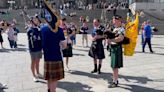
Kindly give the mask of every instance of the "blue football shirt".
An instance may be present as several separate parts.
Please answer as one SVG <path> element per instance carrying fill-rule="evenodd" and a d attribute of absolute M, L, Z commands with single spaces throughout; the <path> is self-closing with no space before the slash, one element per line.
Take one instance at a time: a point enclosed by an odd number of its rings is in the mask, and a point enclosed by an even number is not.
<path fill-rule="evenodd" d="M 44 25 L 41 29 L 42 35 L 42 45 L 44 53 L 44 60 L 48 62 L 48 61 L 55 62 L 64 60 L 62 59 L 62 55 L 59 43 L 64 40 L 65 40 L 64 34 L 62 29 L 60 27 L 56 33 L 52 31 L 51 30 L 46 24 L 45 27 Z"/>

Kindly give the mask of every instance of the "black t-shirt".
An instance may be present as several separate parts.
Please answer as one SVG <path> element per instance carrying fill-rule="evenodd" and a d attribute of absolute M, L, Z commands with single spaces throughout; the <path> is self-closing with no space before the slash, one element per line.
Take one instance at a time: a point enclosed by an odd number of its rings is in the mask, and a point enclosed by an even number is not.
<path fill-rule="evenodd" d="M 103 35 L 104 31 L 105 31 L 105 27 L 101 25 L 100 24 L 99 28 L 96 29 L 97 36 L 98 35 Z"/>
<path fill-rule="evenodd" d="M 89 27 L 83 27 L 82 25 L 81 30 L 83 31 L 82 34 L 87 34 L 88 28 Z"/>
<path fill-rule="evenodd" d="M 41 32 L 37 29 L 39 28 L 30 28 L 27 32 L 28 40 L 29 44 L 29 48 L 30 52 L 34 52 L 41 51 L 42 47 L 41 38 Z"/>

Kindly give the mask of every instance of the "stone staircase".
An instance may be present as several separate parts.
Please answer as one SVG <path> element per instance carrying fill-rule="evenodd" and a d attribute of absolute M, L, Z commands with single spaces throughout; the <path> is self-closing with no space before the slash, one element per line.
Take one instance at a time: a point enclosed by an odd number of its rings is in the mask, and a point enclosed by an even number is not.
<path fill-rule="evenodd" d="M 90 21 L 88 23 L 90 31 L 91 33 L 92 27 L 92 21 L 95 17 L 96 18 L 100 19 L 101 17 L 102 10 L 98 9 L 96 10 L 68 10 L 66 11 L 68 14 L 72 12 L 76 12 L 77 15 L 73 17 L 69 17 L 69 16 L 66 17 L 68 22 L 74 22 L 79 28 L 81 25 L 81 23 L 79 21 L 80 16 L 89 16 Z M 20 14 L 21 10 L 12 10 L 14 11 L 10 11 L 10 13 L 5 15 L 1 15 L 0 13 L 0 19 L 4 19 L 10 22 L 12 22 L 10 21 L 14 18 L 16 18 L 17 22 L 18 20 L 18 25 L 15 25 L 19 28 L 20 32 L 26 32 L 26 30 L 24 28 L 24 21 L 22 16 L 20 16 Z M 163 35 L 164 33 L 163 28 L 164 30 L 164 21 L 161 21 L 145 13 L 145 16 L 144 17 L 140 17 L 140 24 L 141 26 L 142 22 L 148 20 L 148 19 L 151 20 L 153 26 L 157 27 L 159 30 L 159 32 L 153 34 Z M 118 9 L 117 14 L 122 16 L 125 21 L 126 19 L 126 15 L 128 10 L 119 10 Z M 31 9 L 33 10 L 28 10 L 27 12 L 30 16 L 40 12 L 40 10 L 36 9 Z M 111 20 L 113 15 L 113 13 L 111 10 L 109 13 L 108 11 L 106 15 L 108 20 Z"/>

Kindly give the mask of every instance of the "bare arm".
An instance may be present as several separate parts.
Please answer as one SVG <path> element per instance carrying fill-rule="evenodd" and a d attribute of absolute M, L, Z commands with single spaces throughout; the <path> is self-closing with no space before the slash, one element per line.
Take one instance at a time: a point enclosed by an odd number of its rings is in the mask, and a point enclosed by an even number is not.
<path fill-rule="evenodd" d="M 61 41 L 60 44 L 62 48 L 63 49 L 67 48 L 67 41 L 65 40 L 63 41 Z"/>

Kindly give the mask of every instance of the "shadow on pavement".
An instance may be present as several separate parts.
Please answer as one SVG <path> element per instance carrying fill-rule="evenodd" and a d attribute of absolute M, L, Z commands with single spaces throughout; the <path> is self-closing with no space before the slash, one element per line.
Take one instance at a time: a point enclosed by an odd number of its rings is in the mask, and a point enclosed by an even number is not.
<path fill-rule="evenodd" d="M 164 49 L 164 47 L 154 47 L 152 48 Z"/>
<path fill-rule="evenodd" d="M 147 84 L 148 80 L 150 82 L 151 81 L 155 81 L 151 79 L 150 79 L 147 77 L 143 77 L 129 76 L 123 75 L 119 75 L 119 78 L 122 78 L 128 82 L 131 82 L 131 80 L 134 81 L 134 80 L 136 81 L 132 83 L 146 84 Z"/>
<path fill-rule="evenodd" d="M 18 48 L 16 49 L 12 49 L 12 51 L 19 51 L 26 52 L 27 50 L 27 48 Z"/>
<path fill-rule="evenodd" d="M 38 82 L 37 80 L 37 83 L 48 84 L 46 83 L 48 82 L 44 81 L 39 80 Z"/>
<path fill-rule="evenodd" d="M 58 88 L 60 88 L 66 90 L 68 92 L 92 92 L 94 91 L 90 91 L 91 87 L 85 84 L 83 84 L 79 82 L 59 82 L 58 84 Z"/>
<path fill-rule="evenodd" d="M 99 75 L 97 75 L 90 73 L 79 71 L 74 71 L 70 74 L 85 76 L 92 78 L 103 79 L 105 80 L 112 81 L 112 74 L 110 73 L 105 73 L 101 72 L 103 73 Z M 155 81 L 146 77 L 139 77 L 133 76 L 119 75 L 119 78 L 122 79 L 127 80 L 125 81 L 130 82 L 132 79 L 132 81 L 135 80 L 136 82 L 134 83 L 138 83 L 145 84 L 149 81 Z"/>
<path fill-rule="evenodd" d="M 139 53 L 148 54 L 161 55 L 162 55 L 163 57 L 164 53 L 160 53 L 154 52 L 155 53 L 145 52 L 139 51 L 135 51 L 135 53 Z"/>
<path fill-rule="evenodd" d="M 17 44 L 17 46 L 22 46 L 23 47 L 27 45 L 22 44 Z"/>
<path fill-rule="evenodd" d="M 0 49 L 0 52 L 9 53 L 11 52 L 9 51 L 17 51 L 26 52 L 27 50 L 27 48 L 21 48 L 11 49 L 7 49 L 3 48 L 5 49 Z"/>
<path fill-rule="evenodd" d="M 106 73 L 102 72 L 101 74 L 95 74 L 97 73 L 94 74 L 86 72 L 80 71 L 72 71 L 71 74 L 77 75 L 90 77 L 91 78 L 102 79 L 110 81 L 112 81 L 112 74 L 110 73 Z"/>
<path fill-rule="evenodd" d="M 123 87 L 119 86 L 119 87 L 130 91 L 131 92 L 164 92 L 164 90 L 160 90 L 152 88 L 145 87 L 137 85 L 132 85 L 126 84 L 122 84 L 120 85 L 124 85 L 128 87 Z"/>
<path fill-rule="evenodd" d="M 73 50 L 81 51 L 88 52 L 89 52 L 89 48 L 88 50 L 83 49 L 79 49 L 75 48 Z"/>
<path fill-rule="evenodd" d="M 156 79 L 153 81 L 158 82 L 164 82 L 164 79 Z"/>
<path fill-rule="evenodd" d="M 152 46 L 160 46 L 164 46 L 164 45 L 160 44 L 152 44 Z M 153 47 L 153 48 L 154 48 L 155 47 Z"/>
<path fill-rule="evenodd" d="M 0 92 L 6 92 L 2 89 L 0 89 Z"/>
<path fill-rule="evenodd" d="M 10 49 L 0 49 L 0 53 L 1 52 L 9 53 Z"/>
<path fill-rule="evenodd" d="M 84 56 L 86 55 L 82 54 L 73 53 L 73 55 L 78 56 Z"/>
<path fill-rule="evenodd" d="M 92 78 L 101 79 L 107 80 L 109 84 L 111 83 L 112 79 L 112 74 L 110 73 L 103 73 L 99 75 L 97 75 L 85 72 L 79 71 L 73 71 L 71 74 L 77 75 L 84 76 Z M 137 76 L 139 77 L 133 76 L 119 75 L 119 76 L 120 79 L 124 79 L 125 81 L 130 82 L 141 84 L 147 84 L 147 82 L 154 81 L 152 82 L 156 82 L 156 80 L 149 79 L 148 77 L 143 77 Z M 120 84 L 120 86 L 122 85 L 129 86 L 126 88 L 127 87 L 123 88 L 125 87 L 119 87 L 122 88 L 132 91 L 130 92 L 144 92 L 143 90 L 146 90 L 146 91 L 145 92 L 150 92 L 148 91 L 147 91 L 148 89 L 149 90 L 152 92 L 164 92 L 164 91 L 160 90 L 156 90 L 152 88 L 149 88 L 137 85 L 130 85 Z M 140 89 L 143 91 L 136 91 L 136 90 Z M 159 81 L 157 82 L 161 82 L 163 81 Z M 152 89 L 153 91 L 151 91 Z"/>

